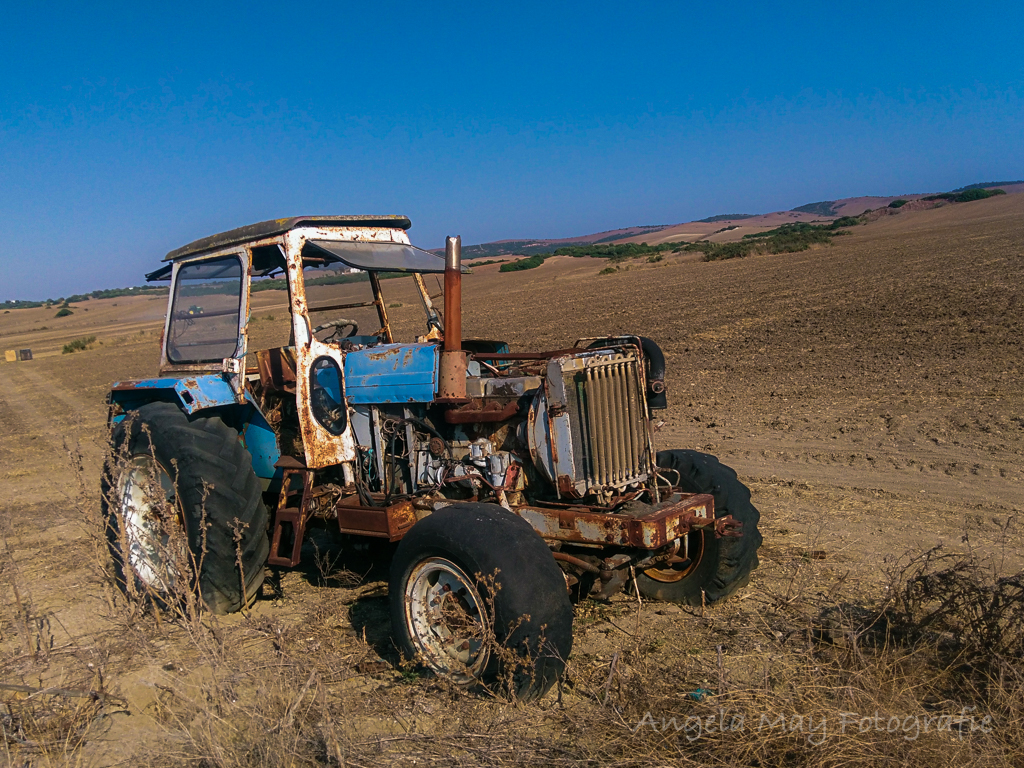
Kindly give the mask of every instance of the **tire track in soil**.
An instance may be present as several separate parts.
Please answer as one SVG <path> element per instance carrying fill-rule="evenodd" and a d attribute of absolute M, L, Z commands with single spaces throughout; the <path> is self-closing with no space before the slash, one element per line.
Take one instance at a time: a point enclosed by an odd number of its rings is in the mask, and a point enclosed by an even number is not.
<path fill-rule="evenodd" d="M 842 488 L 877 488 L 909 499 L 926 500 L 933 505 L 986 509 L 993 512 L 1021 513 L 1024 494 L 1019 468 L 1008 458 L 994 459 L 977 451 L 943 449 L 925 446 L 901 450 L 864 447 L 838 449 L 822 441 L 748 438 L 739 445 L 728 445 L 741 441 L 731 440 L 716 449 L 740 471 L 748 476 L 775 475 L 781 478 Z"/>
<path fill-rule="evenodd" d="M 91 579 L 81 548 L 85 535 L 78 506 L 82 501 L 76 477 L 65 443 L 72 448 L 81 442 L 84 478 L 97 477 L 103 451 L 88 432 L 84 404 L 56 391 L 53 383 L 46 380 L 46 372 L 25 366 L 4 366 L 0 371 L 0 412 L 12 417 L 5 420 L 2 431 L 4 464 L 0 473 L 0 515 L 6 532 L 9 554 L 16 566 L 24 598 L 30 601 L 37 613 L 55 617 L 52 631 L 71 640 L 91 624 L 91 601 L 69 599 L 68 591 Z"/>
<path fill-rule="evenodd" d="M 28 429 L 23 418 L 16 407 L 16 403 L 9 402 L 9 398 L 12 394 L 14 388 L 13 383 L 7 375 L 10 365 L 0 366 L 0 437 L 12 436 L 27 433 Z"/>
<path fill-rule="evenodd" d="M 45 370 L 14 369 L 0 365 L 0 451 L 12 446 L 24 460 L 19 463 L 30 468 L 27 476 L 4 480 L 8 462 L 0 463 L 0 509 L 8 553 L 12 559 L 22 598 L 36 616 L 46 618 L 54 643 L 75 646 L 74 660 L 44 670 L 57 684 L 67 672 L 66 666 L 80 666 L 89 660 L 98 667 L 112 666 L 110 657 L 97 654 L 96 647 L 111 648 L 110 640 L 99 640 L 112 629 L 105 614 L 102 590 L 97 586 L 95 555 L 82 522 L 67 505 L 77 490 L 60 431 L 54 429 L 55 421 L 63 419 L 73 439 L 82 437 L 83 467 L 87 479 L 98 478 L 104 449 L 97 444 L 94 435 L 102 432 L 103 408 L 86 403 L 47 380 Z M 124 659 L 125 648 L 114 643 L 116 663 L 111 678 L 128 701 L 128 711 L 112 714 L 106 732 L 92 736 L 82 749 L 85 765 L 113 765 L 124 758 L 124 742 L 157 744 L 163 731 L 147 711 L 155 701 L 152 681 L 162 674 L 162 668 L 144 660 L 138 665 Z"/>
<path fill-rule="evenodd" d="M 104 451 L 90 434 L 96 431 L 92 424 L 98 418 L 97 409 L 62 391 L 46 378 L 46 370 L 7 367 L 0 370 L 0 413 L 14 413 L 13 423 L 0 433 L 17 458 L 15 473 L 0 473 L 0 514 L 4 519 L 7 553 L 14 563 L 23 598 L 37 615 L 54 619 L 49 626 L 56 642 L 78 643 L 98 627 L 94 601 L 101 599 L 98 592 L 85 599 L 75 591 L 95 580 L 86 521 L 79 505 L 97 503 L 98 499 L 81 497 L 69 450 L 80 444 L 83 472 L 88 491 L 98 490 L 98 484 L 89 481 L 99 476 Z"/>
<path fill-rule="evenodd" d="M 0 485 L 0 509 L 16 506 L 28 497 L 34 502 L 65 500 L 76 491 L 70 456 L 67 449 L 78 447 L 82 454 L 85 477 L 99 477 L 104 448 L 94 440 L 95 431 L 88 422 L 97 420 L 96 410 L 77 398 L 64 392 L 37 371 L 5 365 L 0 368 L 0 412 L 5 414 L 3 433 L 14 439 L 6 441 L 13 447 L 5 447 L 3 481 Z"/>
<path fill-rule="evenodd" d="M 104 409 L 97 404 L 85 401 L 57 385 L 37 371 L 26 367 L 18 371 L 31 381 L 37 388 L 48 396 L 56 398 L 64 404 L 68 412 L 81 421 L 92 420 L 102 416 Z"/>

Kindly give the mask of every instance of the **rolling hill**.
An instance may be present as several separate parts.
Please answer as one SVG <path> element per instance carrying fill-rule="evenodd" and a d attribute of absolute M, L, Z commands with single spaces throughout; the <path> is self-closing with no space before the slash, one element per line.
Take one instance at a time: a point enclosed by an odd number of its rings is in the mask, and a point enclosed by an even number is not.
<path fill-rule="evenodd" d="M 740 240 L 744 235 L 765 231 L 787 223 L 828 221 L 845 216 L 857 216 L 869 210 L 884 208 L 897 199 L 915 202 L 937 193 L 924 192 L 886 196 L 862 196 L 810 203 L 793 209 L 762 214 L 721 214 L 678 224 L 634 226 L 574 237 L 558 239 L 509 239 L 473 245 L 463 246 L 463 257 L 469 259 L 502 256 L 526 256 L 551 252 L 562 246 L 614 242 L 620 243 L 645 242 L 651 245 L 669 242 L 708 240 L 715 242 L 731 242 Z M 985 182 L 963 186 L 951 192 L 958 193 L 973 189 L 1001 189 L 1008 194 L 1024 193 L 1024 180 L 1003 182 Z M 444 249 L 434 249 L 441 254 Z"/>

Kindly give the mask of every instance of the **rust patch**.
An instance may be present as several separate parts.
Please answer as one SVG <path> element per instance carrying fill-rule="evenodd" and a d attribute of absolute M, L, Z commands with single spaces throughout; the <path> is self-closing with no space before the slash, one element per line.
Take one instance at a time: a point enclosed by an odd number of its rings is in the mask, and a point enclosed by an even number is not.
<path fill-rule="evenodd" d="M 293 567 L 300 562 L 306 524 L 309 518 L 309 505 L 312 499 L 312 486 L 314 479 L 314 472 L 302 468 L 290 466 L 283 470 L 282 486 L 277 507 L 274 514 L 268 565 Z M 301 481 L 296 488 L 293 478 Z M 290 549 L 283 550 L 290 542 Z"/>
<path fill-rule="evenodd" d="M 570 497 L 577 497 L 580 495 L 576 489 L 572 478 L 567 475 L 562 475 L 558 477 L 558 490 L 561 495 Z M 551 450 L 556 461 L 557 457 L 554 445 L 554 441 L 552 441 Z"/>
<path fill-rule="evenodd" d="M 564 507 L 549 509 L 533 506 L 516 507 L 513 511 L 529 523 L 544 539 L 570 542 L 606 545 L 611 544 L 647 550 L 660 549 L 694 529 L 711 528 L 717 532 L 718 526 L 714 518 L 713 496 L 706 494 L 692 494 L 677 503 L 641 516 L 626 514 L 589 511 L 586 507 Z M 726 522 L 721 535 L 732 535 Z"/>
<path fill-rule="evenodd" d="M 482 398 L 477 398 L 460 407 L 448 410 L 444 414 L 445 421 L 450 424 L 484 423 L 505 421 L 513 417 L 519 411 L 519 405 L 517 399 L 510 402 L 502 400 L 490 400 Z"/>
<path fill-rule="evenodd" d="M 394 347 L 382 351 L 374 352 L 367 352 L 367 359 L 377 362 L 386 360 L 390 357 L 394 357 L 401 353 L 402 349 L 399 347 Z M 410 350 L 407 354 L 411 354 Z"/>
<path fill-rule="evenodd" d="M 386 507 L 366 507 L 359 504 L 358 496 L 350 496 L 339 501 L 335 508 L 340 532 L 386 539 L 392 542 L 399 541 L 417 520 L 415 509 L 410 500 L 403 500 Z"/>
<path fill-rule="evenodd" d="M 562 349 L 543 352 L 519 352 L 501 353 L 475 352 L 471 354 L 471 359 L 478 360 L 545 360 L 557 357 L 580 353 L 580 349 Z"/>

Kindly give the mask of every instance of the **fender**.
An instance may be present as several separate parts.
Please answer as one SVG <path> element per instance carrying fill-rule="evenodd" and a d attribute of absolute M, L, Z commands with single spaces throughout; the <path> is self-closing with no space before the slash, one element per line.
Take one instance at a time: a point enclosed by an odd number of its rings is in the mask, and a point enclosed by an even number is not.
<path fill-rule="evenodd" d="M 115 382 L 108 397 L 108 404 L 119 406 L 120 413 L 111 416 L 110 423 L 118 423 L 127 413 L 153 401 L 175 402 L 188 415 L 215 409 L 224 422 L 238 431 L 242 440 L 252 457 L 254 473 L 263 481 L 280 480 L 281 470 L 274 466 L 281 456 L 276 435 L 257 405 L 247 391 L 244 403 L 239 404 L 232 386 L 219 373 L 182 378 L 164 378 L 129 380 Z"/>

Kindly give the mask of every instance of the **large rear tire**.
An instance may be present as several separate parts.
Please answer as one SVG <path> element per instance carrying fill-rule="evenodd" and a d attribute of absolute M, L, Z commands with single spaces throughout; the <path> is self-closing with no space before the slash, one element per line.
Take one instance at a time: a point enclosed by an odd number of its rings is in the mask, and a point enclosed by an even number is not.
<path fill-rule="evenodd" d="M 540 698 L 560 677 L 572 647 L 572 610 L 564 577 L 540 536 L 522 519 L 494 504 L 463 503 L 445 507 L 418 522 L 400 542 L 392 563 L 389 593 L 394 637 L 406 658 L 418 661 L 432 671 L 464 686 L 495 686 L 523 701 Z"/>
<path fill-rule="evenodd" d="M 696 606 L 725 599 L 749 583 L 751 573 L 758 565 L 757 551 L 763 541 L 757 526 L 761 515 L 751 502 L 749 489 L 739 481 L 734 470 L 720 463 L 714 456 L 690 450 L 670 450 L 657 453 L 657 466 L 679 473 L 678 483 L 684 492 L 709 494 L 713 495 L 716 519 L 730 515 L 742 524 L 742 534 L 739 538 L 728 537 L 718 538 L 706 531 L 690 533 L 697 540 L 688 542 L 692 563 L 683 565 L 675 574 L 669 570 L 650 569 L 637 575 L 636 580 L 640 593 L 649 598 Z M 675 481 L 671 471 L 668 478 Z"/>
<path fill-rule="evenodd" d="M 236 432 L 215 415 L 188 416 L 174 403 L 155 402 L 140 407 L 116 426 L 112 432 L 113 455 L 104 474 L 102 500 L 110 551 L 121 587 L 166 603 L 182 598 L 188 590 L 196 590 L 209 611 L 220 614 L 238 611 L 257 597 L 269 551 L 267 510 L 262 500 L 260 483 L 253 471 L 251 457 Z"/>

